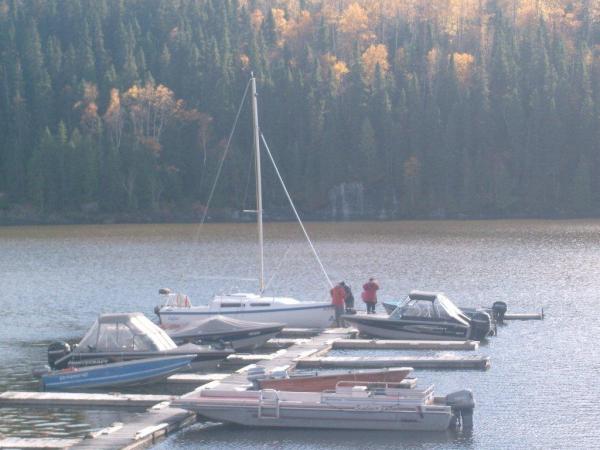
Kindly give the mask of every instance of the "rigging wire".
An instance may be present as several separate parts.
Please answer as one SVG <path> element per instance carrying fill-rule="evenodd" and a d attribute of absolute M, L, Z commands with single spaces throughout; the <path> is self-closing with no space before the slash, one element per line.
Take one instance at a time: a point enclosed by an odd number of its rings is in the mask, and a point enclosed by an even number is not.
<path fill-rule="evenodd" d="M 287 246 L 287 247 L 282 258 L 281 259 L 279 263 L 273 272 L 273 273 L 265 285 L 264 289 L 259 293 L 261 294 L 268 289 L 274 279 L 279 272 L 284 263 L 287 259 L 288 254 L 291 248 L 292 248 L 293 242 Z"/>
<path fill-rule="evenodd" d="M 225 160 L 229 151 L 236 128 L 248 91 L 251 84 L 251 80 L 249 80 L 246 86 L 239 106 L 235 117 L 233 125 L 227 140 L 226 145 L 220 160 L 219 163 L 214 181 L 208 196 L 207 201 L 202 216 L 195 233 L 193 241 L 193 245 L 197 243 L 208 215 L 209 208 L 215 193 L 217 184 L 220 177 Z M 186 274 L 182 273 L 180 279 L 180 283 Z"/>
<path fill-rule="evenodd" d="M 260 135 L 263 142 L 268 155 L 272 163 L 276 173 L 297 220 L 310 247 L 330 287 L 332 288 L 333 284 L 310 238 L 298 213 L 285 184 L 277 166 L 263 134 L 261 133 Z"/>
<path fill-rule="evenodd" d="M 226 146 L 220 161 L 215 178 L 215 180 L 211 188 L 203 214 L 195 237 L 196 242 L 199 237 L 201 229 L 204 224 L 208 214 L 209 207 L 215 192 L 216 188 L 226 157 L 228 153 L 241 111 L 243 107 L 248 90 L 252 80 L 249 80 L 245 88 L 243 96 L 236 114 L 234 122 L 227 141 Z"/>

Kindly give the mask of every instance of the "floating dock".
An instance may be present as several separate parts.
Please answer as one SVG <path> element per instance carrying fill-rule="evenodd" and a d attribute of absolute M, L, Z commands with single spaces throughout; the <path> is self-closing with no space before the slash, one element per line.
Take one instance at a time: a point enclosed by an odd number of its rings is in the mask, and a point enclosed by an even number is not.
<path fill-rule="evenodd" d="M 479 347 L 479 341 L 443 341 L 423 340 L 419 341 L 415 340 L 391 340 L 373 339 L 369 340 L 365 339 L 339 339 L 332 343 L 332 349 L 379 349 L 408 350 L 477 350 Z"/>
<path fill-rule="evenodd" d="M 286 330 L 286 337 L 271 340 L 267 347 L 278 350 L 268 354 L 235 354 L 229 356 L 222 366 L 228 367 L 243 366 L 231 373 L 193 374 L 184 373 L 173 375 L 166 380 L 168 384 L 187 385 L 196 389 L 183 397 L 197 395 L 198 390 L 216 388 L 220 389 L 245 390 L 251 386 L 247 379 L 247 370 L 260 364 L 266 371 L 301 368 L 376 368 L 406 366 L 420 368 L 450 370 L 461 369 L 488 369 L 490 362 L 489 357 L 448 355 L 435 357 L 415 356 L 340 357 L 326 356 L 331 349 L 451 350 L 477 350 L 479 343 L 472 341 L 402 341 L 355 339 L 358 332 L 350 327 L 322 331 L 303 329 Z M 196 421 L 196 414 L 169 406 L 173 396 L 159 395 L 92 394 L 83 393 L 23 392 L 10 391 L 0 394 L 0 406 L 50 407 L 115 408 L 133 407 L 150 409 L 138 413 L 126 424 L 117 424 L 97 432 L 89 433 L 88 438 L 79 440 L 65 439 L 50 440 L 45 438 L 21 440 L 19 445 L 14 445 L 16 437 L 0 440 L 0 448 L 64 448 L 87 449 L 121 449 L 132 450 L 149 446 L 157 440 Z M 405 380 L 404 387 L 411 388 L 416 385 L 415 378 Z"/>
<path fill-rule="evenodd" d="M 12 406 L 53 407 L 75 406 L 93 408 L 146 408 L 162 402 L 173 400 L 176 397 L 167 395 L 151 395 L 96 393 L 47 392 L 35 392 L 7 391 L 0 394 L 0 407 Z"/>
<path fill-rule="evenodd" d="M 354 357 L 350 356 L 328 357 L 310 357 L 301 359 L 297 361 L 297 368 L 376 368 L 399 367 L 412 367 L 416 369 L 433 369 L 454 370 L 458 369 L 485 370 L 490 367 L 490 358 L 486 356 L 460 357 L 452 355 L 439 357 L 417 356 L 413 357 L 403 356 L 386 356 L 382 357 L 374 356 L 368 356 Z"/>

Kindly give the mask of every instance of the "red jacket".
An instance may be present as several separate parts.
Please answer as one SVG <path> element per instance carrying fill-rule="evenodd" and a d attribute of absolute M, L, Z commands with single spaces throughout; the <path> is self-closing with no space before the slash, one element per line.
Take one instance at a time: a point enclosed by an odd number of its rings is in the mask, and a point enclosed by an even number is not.
<path fill-rule="evenodd" d="M 345 304 L 344 302 L 346 293 L 343 287 L 339 285 L 337 285 L 329 291 L 332 298 L 332 305 L 337 306 L 344 306 Z"/>
<path fill-rule="evenodd" d="M 363 285 L 363 292 L 361 297 L 364 302 L 371 303 L 377 303 L 377 297 L 376 292 L 379 288 L 378 284 L 373 281 L 369 281 Z"/>

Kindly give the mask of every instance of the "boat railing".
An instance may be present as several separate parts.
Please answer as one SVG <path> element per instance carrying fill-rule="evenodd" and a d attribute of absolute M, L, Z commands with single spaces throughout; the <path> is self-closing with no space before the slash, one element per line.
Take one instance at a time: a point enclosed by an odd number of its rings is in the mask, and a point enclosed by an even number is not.
<path fill-rule="evenodd" d="M 277 391 L 273 389 L 262 389 L 260 393 L 258 405 L 258 419 L 267 419 L 272 418 L 278 419 L 280 415 L 280 402 L 279 395 Z"/>
<path fill-rule="evenodd" d="M 422 390 L 418 389 L 414 390 L 404 388 L 401 383 L 393 382 L 372 382 L 343 380 L 336 383 L 335 391 L 322 391 L 326 396 L 337 393 L 350 392 L 364 392 L 367 396 L 378 395 L 385 395 L 391 397 L 397 397 L 401 399 L 426 399 L 433 396 L 434 384 Z M 358 390 L 361 386 L 363 390 Z"/>

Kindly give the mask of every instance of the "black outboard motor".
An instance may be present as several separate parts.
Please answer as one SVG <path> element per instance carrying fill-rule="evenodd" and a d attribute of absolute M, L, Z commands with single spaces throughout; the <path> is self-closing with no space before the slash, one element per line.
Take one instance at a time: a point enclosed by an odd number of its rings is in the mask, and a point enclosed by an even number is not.
<path fill-rule="evenodd" d="M 507 305 L 505 302 L 501 301 L 497 301 L 493 303 L 492 308 L 492 312 L 495 320 L 501 323 L 503 322 L 505 313 L 506 313 L 507 309 Z"/>
<path fill-rule="evenodd" d="M 48 350 L 48 363 L 51 369 L 61 369 L 67 366 L 65 360 L 63 364 L 60 360 L 66 356 L 71 353 L 71 346 L 67 342 L 61 341 L 57 341 L 49 345 Z"/>
<path fill-rule="evenodd" d="M 451 424 L 455 429 L 472 429 L 473 425 L 473 412 L 475 405 L 473 395 L 471 390 L 466 389 L 449 394 L 445 398 L 445 403 L 452 408 L 453 416 L 453 420 Z"/>
<path fill-rule="evenodd" d="M 476 311 L 473 315 L 470 320 L 471 328 L 471 332 L 469 338 L 473 340 L 481 340 L 485 338 L 489 335 L 492 330 L 492 322 L 491 318 L 489 314 L 483 311 Z"/>

